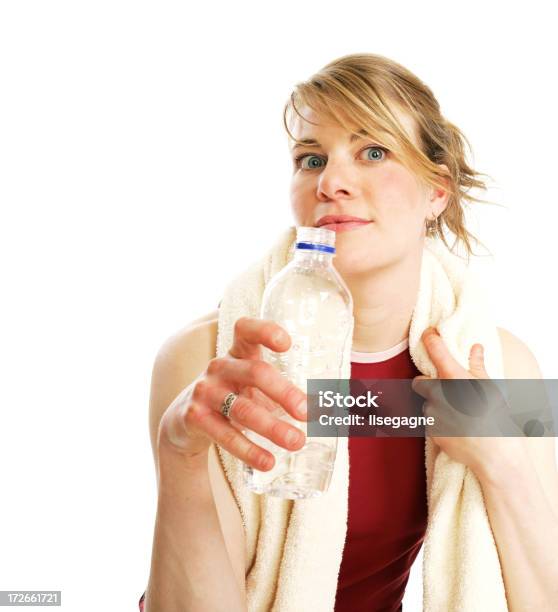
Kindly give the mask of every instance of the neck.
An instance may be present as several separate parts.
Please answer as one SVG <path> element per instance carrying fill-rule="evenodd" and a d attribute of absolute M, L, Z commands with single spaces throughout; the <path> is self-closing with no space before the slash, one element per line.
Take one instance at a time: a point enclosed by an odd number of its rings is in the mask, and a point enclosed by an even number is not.
<path fill-rule="evenodd" d="M 344 274 L 343 278 L 353 296 L 354 316 L 353 351 L 374 352 L 387 350 L 408 337 L 412 315 L 415 307 L 420 281 L 421 253 L 412 255 L 389 266 L 377 269 L 371 273 L 356 275 Z"/>

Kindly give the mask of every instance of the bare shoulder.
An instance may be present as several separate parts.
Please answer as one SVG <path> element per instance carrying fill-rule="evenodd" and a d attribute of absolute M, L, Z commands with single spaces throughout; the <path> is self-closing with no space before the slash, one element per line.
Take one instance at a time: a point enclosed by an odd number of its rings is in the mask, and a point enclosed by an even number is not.
<path fill-rule="evenodd" d="M 510 379 L 543 379 L 542 373 L 538 363 L 533 353 L 525 343 L 509 331 L 503 328 L 498 328 L 502 349 L 505 378 Z M 558 515 L 558 477 L 555 441 L 553 437 L 544 437 L 542 438 L 527 438 L 526 440 L 534 466 L 551 504 Z"/>
<path fill-rule="evenodd" d="M 505 377 L 511 379 L 520 378 L 531 379 L 542 378 L 542 373 L 534 355 L 527 345 L 515 335 L 505 328 L 497 328 L 501 342 L 504 365 Z"/>
<path fill-rule="evenodd" d="M 208 363 L 215 355 L 215 351 L 217 331 L 217 320 L 216 313 L 212 313 L 196 320 L 182 328 L 163 341 L 156 355 L 152 371 L 150 396 L 149 417 L 150 434 L 153 453 L 156 459 L 156 449 L 158 429 L 161 418 L 166 409 L 182 390 L 192 382 L 206 367 Z"/>

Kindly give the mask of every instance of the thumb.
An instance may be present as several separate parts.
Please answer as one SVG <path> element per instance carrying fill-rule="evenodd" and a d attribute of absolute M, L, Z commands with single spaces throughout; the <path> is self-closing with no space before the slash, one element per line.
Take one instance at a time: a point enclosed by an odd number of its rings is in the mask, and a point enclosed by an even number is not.
<path fill-rule="evenodd" d="M 483 345 L 477 343 L 472 346 L 470 351 L 469 362 L 469 368 L 470 372 L 474 377 L 479 378 L 489 378 L 485 368 L 484 359 L 484 349 Z"/>

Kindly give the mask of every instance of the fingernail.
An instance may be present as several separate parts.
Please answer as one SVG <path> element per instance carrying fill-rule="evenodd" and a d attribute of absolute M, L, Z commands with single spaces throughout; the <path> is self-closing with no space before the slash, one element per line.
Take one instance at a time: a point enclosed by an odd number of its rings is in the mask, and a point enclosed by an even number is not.
<path fill-rule="evenodd" d="M 302 416 L 306 416 L 307 412 L 307 402 L 308 401 L 304 400 L 297 406 L 297 410 Z"/>
<path fill-rule="evenodd" d="M 301 435 L 297 432 L 291 430 L 287 433 L 286 437 L 286 441 L 288 445 L 292 445 L 298 441 Z"/>

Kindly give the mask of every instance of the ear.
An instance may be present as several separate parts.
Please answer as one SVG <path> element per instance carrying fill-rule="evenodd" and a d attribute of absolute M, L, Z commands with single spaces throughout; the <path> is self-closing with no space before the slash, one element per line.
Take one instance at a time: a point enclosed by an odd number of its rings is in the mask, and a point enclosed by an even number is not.
<path fill-rule="evenodd" d="M 431 187 L 429 197 L 430 209 L 437 217 L 444 211 L 447 206 L 450 197 L 449 188 L 450 180 L 448 167 L 444 164 L 439 164 L 439 167 L 447 177 L 441 179 L 446 186 L 445 190 L 437 187 Z"/>

